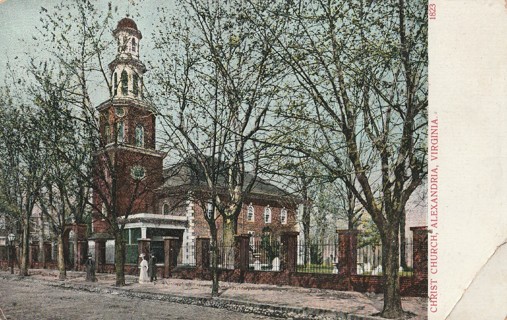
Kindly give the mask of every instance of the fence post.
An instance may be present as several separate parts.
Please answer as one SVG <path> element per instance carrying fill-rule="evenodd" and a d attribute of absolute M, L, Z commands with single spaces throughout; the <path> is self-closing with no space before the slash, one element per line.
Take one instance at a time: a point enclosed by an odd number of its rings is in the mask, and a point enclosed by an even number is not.
<path fill-rule="evenodd" d="M 163 237 L 164 243 L 164 277 L 166 278 L 170 277 L 170 273 L 173 268 L 177 265 L 178 250 L 177 249 L 179 238 L 177 237 Z"/>
<path fill-rule="evenodd" d="M 234 269 L 238 269 L 242 271 L 248 270 L 249 266 L 249 247 L 250 249 L 249 242 L 250 234 L 235 235 L 235 244 L 234 265 Z"/>
<path fill-rule="evenodd" d="M 426 226 L 421 226 L 419 227 L 411 227 L 410 229 L 413 233 L 413 261 L 414 277 L 418 279 L 428 279 L 428 231 Z"/>
<path fill-rule="evenodd" d="M 34 241 L 29 244 L 29 264 L 31 268 L 33 268 L 35 267 L 35 263 L 38 262 L 38 241 Z"/>
<path fill-rule="evenodd" d="M 96 239 L 95 242 L 95 250 L 96 270 L 98 272 L 104 272 L 105 259 L 106 255 L 106 240 L 104 239 Z"/>
<path fill-rule="evenodd" d="M 50 241 L 44 241 L 44 260 L 45 264 L 44 268 L 46 268 L 48 262 L 52 262 L 52 254 L 51 256 L 52 250 L 52 245 Z"/>
<path fill-rule="evenodd" d="M 297 237 L 299 234 L 299 232 L 283 232 L 281 236 L 281 240 L 282 248 L 281 253 L 282 257 L 281 261 L 280 270 L 290 272 L 296 272 L 297 264 Z"/>
<path fill-rule="evenodd" d="M 86 254 L 88 250 L 88 243 L 86 239 L 87 224 L 78 224 L 76 223 L 72 225 L 72 229 L 75 234 L 75 241 L 77 241 L 77 250 L 74 254 L 73 261 L 74 259 L 74 270 L 79 270 L 81 264 L 85 262 L 86 258 Z"/>
<path fill-rule="evenodd" d="M 204 270 L 209 268 L 210 264 L 210 238 L 208 237 L 197 237 L 196 242 L 196 268 L 199 270 Z"/>
<path fill-rule="evenodd" d="M 357 238 L 358 230 L 337 230 L 339 241 L 338 264 L 338 274 L 348 276 L 357 274 Z"/>
<path fill-rule="evenodd" d="M 88 251 L 88 241 L 84 240 L 79 240 L 78 243 L 77 261 L 75 264 L 75 269 L 78 270 L 85 261 L 86 255 Z"/>

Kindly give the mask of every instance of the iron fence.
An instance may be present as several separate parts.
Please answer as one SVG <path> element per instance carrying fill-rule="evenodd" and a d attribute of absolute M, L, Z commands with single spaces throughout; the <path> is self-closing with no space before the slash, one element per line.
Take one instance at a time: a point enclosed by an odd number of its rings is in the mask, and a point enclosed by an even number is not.
<path fill-rule="evenodd" d="M 337 270 L 339 248 L 338 245 L 338 240 L 312 241 L 307 241 L 299 240 L 297 248 L 297 272 L 308 273 L 338 273 L 338 268 Z"/>
<path fill-rule="evenodd" d="M 364 275 L 383 275 L 382 264 L 382 245 L 367 245 L 357 249 L 357 274 Z M 412 240 L 407 238 L 404 242 L 400 242 L 399 259 L 400 264 L 399 273 L 400 276 L 413 276 L 413 264 L 412 249 L 413 247 Z"/>
<path fill-rule="evenodd" d="M 367 245 L 357 249 L 357 274 L 362 275 L 382 275 L 382 247 L 379 245 Z"/>
<path fill-rule="evenodd" d="M 180 266 L 194 267 L 196 264 L 196 245 L 195 241 L 188 241 L 183 243 L 179 251 L 179 253 L 177 259 L 177 265 Z"/>
<path fill-rule="evenodd" d="M 314 241 L 306 242 L 300 239 L 297 248 L 297 272 L 306 273 L 321 273 L 334 274 L 338 273 L 339 247 L 338 239 L 334 240 Z M 360 275 L 382 275 L 382 246 L 377 246 L 367 245 L 357 249 L 357 268 L 356 273 Z M 399 276 L 409 276 L 413 275 L 412 239 L 406 239 L 404 243 L 400 243 L 400 263 Z M 405 259 L 401 258 L 403 254 Z"/>
<path fill-rule="evenodd" d="M 299 238 L 297 245 L 297 272 L 306 273 L 338 274 L 339 246 L 338 239 L 306 242 Z M 249 245 L 249 269 L 253 271 L 281 271 L 281 261 L 285 249 L 279 239 L 273 239 L 269 237 L 251 237 Z M 382 246 L 365 245 L 357 249 L 357 275 L 382 275 Z M 192 267 L 196 266 L 196 241 L 185 241 L 177 248 L 178 252 L 176 259 L 177 266 L 185 266 Z M 413 264 L 412 249 L 413 245 L 411 239 L 407 239 L 404 244 L 400 242 L 400 266 L 399 275 L 404 276 L 413 276 Z M 218 252 L 218 269 L 234 269 L 236 247 L 232 246 L 227 246 L 222 242 L 218 242 L 217 246 Z M 138 264 L 138 245 L 132 244 L 126 244 L 126 264 Z M 163 247 L 158 248 L 155 244 L 152 252 L 158 252 L 162 256 L 157 261 L 163 264 Z M 112 248 L 106 247 L 106 253 L 112 253 Z M 212 268 L 212 253 L 210 247 L 210 264 Z"/>
<path fill-rule="evenodd" d="M 273 239 L 270 237 L 251 237 L 249 245 L 249 263 L 250 261 L 249 269 L 256 271 L 280 271 L 280 261 L 283 249 L 281 242 L 277 239 Z"/>
<path fill-rule="evenodd" d="M 234 258 L 235 250 L 234 246 L 226 245 L 222 242 L 220 240 L 217 244 L 218 252 L 218 262 L 217 264 L 219 269 L 234 269 Z M 210 262 L 210 267 L 212 267 L 212 252 L 210 252 Z M 210 251 L 213 249 L 210 246 Z"/>

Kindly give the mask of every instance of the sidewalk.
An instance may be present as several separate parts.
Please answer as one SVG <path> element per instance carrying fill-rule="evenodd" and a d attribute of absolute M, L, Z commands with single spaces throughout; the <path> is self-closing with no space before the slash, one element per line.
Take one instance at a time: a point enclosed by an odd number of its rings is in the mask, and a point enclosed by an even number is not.
<path fill-rule="evenodd" d="M 231 283 L 227 282 L 220 282 L 219 297 L 211 298 L 211 281 L 172 279 L 160 279 L 154 283 L 144 284 L 139 284 L 134 276 L 126 276 L 126 286 L 119 288 L 115 286 L 115 274 L 97 274 L 98 282 L 92 283 L 85 281 L 85 272 L 67 271 L 67 281 L 58 281 L 58 272 L 54 270 L 38 269 L 30 269 L 29 274 L 23 281 L 34 281 L 43 283 L 47 285 L 69 289 L 99 292 L 106 294 L 119 294 L 131 297 L 167 301 L 212 307 L 259 314 L 276 317 L 299 319 L 383 319 L 369 316 L 381 311 L 383 304 L 382 295 L 339 291 L 281 286 Z M 427 319 L 427 299 L 414 297 L 402 297 L 402 303 L 405 311 L 409 311 L 416 315 L 406 319 L 417 320 Z M 0 270 L 0 279 L 16 280 L 20 277 Z"/>

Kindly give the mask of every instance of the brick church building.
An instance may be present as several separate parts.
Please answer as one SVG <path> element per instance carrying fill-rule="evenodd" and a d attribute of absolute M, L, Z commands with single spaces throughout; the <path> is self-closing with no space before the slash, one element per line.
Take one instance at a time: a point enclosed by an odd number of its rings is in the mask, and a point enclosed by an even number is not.
<path fill-rule="evenodd" d="M 142 35 L 134 21 L 128 17 L 120 20 L 113 34 L 117 41 L 118 49 L 115 59 L 109 64 L 111 75 L 111 97 L 97 107 L 103 148 L 97 155 L 96 181 L 103 186 L 102 192 L 94 191 L 93 200 L 96 208 L 103 208 L 101 213 L 96 210 L 92 220 L 92 233 L 89 244 L 97 260 L 103 263 L 112 263 L 114 243 L 113 235 L 109 231 L 109 223 L 105 216 L 114 202 L 119 217 L 126 216 L 125 237 L 127 244 L 127 263 L 137 263 L 137 248 L 145 248 L 156 254 L 158 261 L 164 261 L 164 237 L 178 238 L 183 248 L 190 247 L 197 237 L 209 237 L 209 229 L 203 214 L 212 214 L 207 207 L 203 208 L 189 196 L 203 184 L 189 167 L 184 164 L 163 169 L 164 153 L 156 150 L 156 110 L 143 96 L 143 76 L 147 70 L 140 58 L 140 43 Z M 296 231 L 297 203 L 281 189 L 258 178 L 244 204 L 237 225 L 237 233 L 258 236 L 267 232 L 276 237 L 283 231 Z M 193 259 L 191 252 L 187 250 L 180 255 L 182 261 Z M 253 176 L 246 176 L 247 183 Z M 116 179 L 110 175 L 114 172 Z"/>

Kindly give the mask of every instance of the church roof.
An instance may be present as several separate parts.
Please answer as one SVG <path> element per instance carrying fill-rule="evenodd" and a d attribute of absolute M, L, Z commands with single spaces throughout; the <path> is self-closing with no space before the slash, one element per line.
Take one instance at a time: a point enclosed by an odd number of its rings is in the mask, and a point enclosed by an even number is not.
<path fill-rule="evenodd" d="M 164 170 L 164 183 L 161 190 L 175 188 L 188 190 L 201 187 L 205 189 L 207 185 L 205 177 L 202 167 L 195 165 L 195 160 L 178 164 Z M 253 195 L 261 195 L 271 197 L 292 197 L 289 193 L 274 185 L 258 177 L 257 176 L 250 193 Z M 226 173 L 228 169 L 224 167 L 219 175 L 217 185 L 226 188 Z M 254 178 L 254 174 L 246 172 L 244 184 L 245 187 L 251 183 Z"/>
<path fill-rule="evenodd" d="M 126 31 L 131 34 L 136 36 L 138 39 L 142 39 L 142 35 L 140 31 L 138 30 L 137 25 L 133 20 L 127 17 L 125 17 L 119 21 L 116 28 L 113 32 L 113 34 L 115 37 L 120 30 Z"/>
<path fill-rule="evenodd" d="M 128 28 L 135 29 L 133 30 L 138 30 L 136 23 L 131 19 L 127 17 L 120 20 L 117 25 L 117 29 Z"/>

